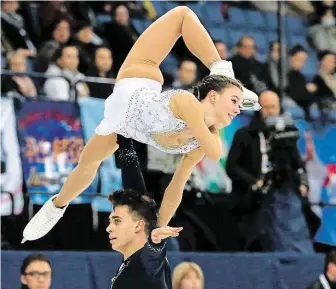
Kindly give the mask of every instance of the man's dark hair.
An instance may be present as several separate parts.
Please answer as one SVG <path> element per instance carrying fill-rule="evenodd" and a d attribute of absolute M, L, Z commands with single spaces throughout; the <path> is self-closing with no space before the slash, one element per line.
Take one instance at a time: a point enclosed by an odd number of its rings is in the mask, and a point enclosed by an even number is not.
<path fill-rule="evenodd" d="M 328 253 L 326 254 L 324 268 L 324 273 L 327 273 L 328 265 L 330 263 L 334 263 L 332 264 L 336 265 L 336 249 L 335 249 L 333 250 L 332 250 Z"/>
<path fill-rule="evenodd" d="M 325 56 L 330 55 L 335 55 L 332 51 L 328 50 L 325 50 L 318 52 L 318 57 L 317 55 L 318 61 L 319 61 L 321 62 Z"/>
<path fill-rule="evenodd" d="M 118 190 L 109 195 L 108 199 L 114 207 L 123 206 L 128 206 L 130 212 L 135 214 L 141 219 L 145 220 L 145 229 L 148 236 L 152 230 L 157 226 L 157 217 L 158 219 L 156 204 L 152 198 L 130 189 L 125 190 Z"/>
<path fill-rule="evenodd" d="M 290 56 L 294 56 L 296 54 L 300 52 L 304 52 L 307 53 L 307 51 L 302 45 L 298 44 L 296 45 L 290 49 L 289 54 Z"/>

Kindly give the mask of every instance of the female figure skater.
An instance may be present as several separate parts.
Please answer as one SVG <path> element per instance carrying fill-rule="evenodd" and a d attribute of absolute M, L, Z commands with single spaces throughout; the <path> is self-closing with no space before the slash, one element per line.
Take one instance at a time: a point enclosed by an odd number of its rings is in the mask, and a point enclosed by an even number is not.
<path fill-rule="evenodd" d="M 38 212 L 25 228 L 23 241 L 38 239 L 47 234 L 63 215 L 69 203 L 88 187 L 94 178 L 100 163 L 118 149 L 117 134 L 151 145 L 167 153 L 180 154 L 185 154 L 199 147 L 210 159 L 218 161 L 223 153 L 218 129 L 228 125 L 236 115 L 240 113 L 240 109 L 249 109 L 256 110 L 260 109 L 257 95 L 243 87 L 235 78 L 231 63 L 221 59 L 209 35 L 193 11 L 186 7 L 181 6 L 171 10 L 154 22 L 141 35 L 129 53 L 118 74 L 114 91 L 105 103 L 104 118 L 96 130 L 95 134 L 89 141 L 84 148 L 77 166 L 68 177 L 63 186 L 60 193 L 52 197 Z M 197 57 L 210 69 L 210 75 L 204 78 L 195 88 L 193 94 L 183 90 L 172 90 L 161 93 L 163 78 L 159 66 L 180 36 L 182 36 L 189 50 Z"/>

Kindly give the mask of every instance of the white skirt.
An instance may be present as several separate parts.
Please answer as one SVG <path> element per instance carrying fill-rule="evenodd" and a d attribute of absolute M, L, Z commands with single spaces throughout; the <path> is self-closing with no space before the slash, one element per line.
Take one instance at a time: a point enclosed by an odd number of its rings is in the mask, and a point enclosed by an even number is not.
<path fill-rule="evenodd" d="M 114 132 L 119 132 L 125 124 L 127 116 L 127 110 L 129 106 L 131 98 L 135 90 L 143 88 L 149 93 L 154 93 L 160 94 L 162 90 L 162 85 L 158 82 L 154 80 L 145 78 L 126 78 L 117 82 L 117 84 L 115 85 L 113 93 L 105 100 L 104 118 L 94 132 L 99 135 L 108 135 Z"/>

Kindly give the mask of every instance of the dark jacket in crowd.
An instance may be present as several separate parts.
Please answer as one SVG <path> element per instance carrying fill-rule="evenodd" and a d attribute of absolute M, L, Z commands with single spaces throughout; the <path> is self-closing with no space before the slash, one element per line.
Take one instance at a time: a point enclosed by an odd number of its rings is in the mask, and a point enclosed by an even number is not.
<path fill-rule="evenodd" d="M 113 68 L 115 73 L 118 72 L 122 64 L 126 58 L 129 52 L 133 46 L 139 34 L 133 26 L 132 24 L 125 26 L 121 25 L 113 20 L 112 22 L 105 24 L 104 28 L 108 43 L 109 47 L 111 47 L 113 54 L 114 59 Z"/>
<path fill-rule="evenodd" d="M 90 96 L 93 97 L 98 98 L 105 99 L 112 94 L 113 89 L 113 85 L 111 84 L 104 84 L 89 82 L 86 83 L 88 84 L 90 91 Z M 96 68 L 91 68 L 93 69 L 88 70 L 86 74 L 86 76 L 93 77 L 100 77 Z M 107 73 L 106 78 L 111 78 L 111 79 L 115 77 L 113 73 L 111 71 Z"/>
<path fill-rule="evenodd" d="M 243 57 L 239 55 L 236 55 L 229 59 L 232 63 L 236 78 L 240 80 L 247 88 L 259 94 L 264 91 L 270 89 L 270 81 L 265 69 L 265 65 L 257 60 L 253 58 L 248 59 Z"/>
<path fill-rule="evenodd" d="M 264 130 L 266 139 L 267 137 L 266 127 L 258 112 L 254 117 L 249 125 L 241 128 L 235 133 L 231 148 L 229 152 L 226 164 L 226 171 L 232 182 L 232 190 L 234 198 L 236 198 L 241 202 L 250 202 L 252 197 L 252 187 L 258 180 L 262 178 L 261 171 L 261 167 L 262 155 L 260 149 L 260 141 L 259 132 Z M 292 165 L 294 169 L 302 168 L 305 172 L 304 163 L 296 146 L 291 158 L 292 158 Z M 306 173 L 302 176 L 293 176 L 293 180 L 297 185 L 298 188 L 306 179 Z"/>

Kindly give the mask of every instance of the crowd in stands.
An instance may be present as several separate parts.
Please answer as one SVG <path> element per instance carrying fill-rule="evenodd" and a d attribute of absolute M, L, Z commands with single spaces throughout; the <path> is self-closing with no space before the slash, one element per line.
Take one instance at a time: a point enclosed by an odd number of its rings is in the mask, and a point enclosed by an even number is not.
<path fill-rule="evenodd" d="M 150 1 L 90 1 L 86 2 L 70 1 L 31 1 L 27 2 L 9 1 L 1 1 L 1 48 L 2 68 L 13 73 L 2 73 L 1 96 L 8 96 L 20 101 L 27 99 L 41 99 L 57 101 L 74 101 L 73 90 L 78 98 L 92 97 L 106 99 L 112 92 L 114 79 L 128 53 L 139 36 L 151 22 L 168 10 L 178 5 L 189 5 L 204 23 L 214 41 L 221 58 L 232 62 L 236 77 L 249 89 L 259 94 L 267 90 L 272 90 L 278 93 L 284 106 L 301 107 L 308 122 L 312 121 L 311 108 L 316 106 L 320 113 L 320 121 L 325 126 L 331 118 L 331 112 L 336 109 L 336 1 L 324 1 L 285 1 L 286 17 L 294 23 L 293 27 L 286 26 L 287 42 L 282 51 L 276 35 L 276 12 L 278 8 L 276 1 L 228 1 L 212 2 L 164 1 L 160 2 Z M 208 69 L 190 54 L 181 38 L 161 66 L 165 80 L 164 89 L 174 88 L 191 89 L 200 79 L 208 74 Z M 286 77 L 282 79 L 284 90 L 282 92 L 279 71 L 280 60 L 283 65 Z M 27 72 L 43 73 L 45 77 L 21 74 Z M 94 77 L 107 80 L 103 83 L 92 81 L 87 77 Z"/>
<path fill-rule="evenodd" d="M 86 76 L 110 78 L 115 77 L 123 61 L 134 43 L 146 26 L 167 10 L 177 5 L 189 2 L 174 1 L 165 3 L 147 1 L 109 2 L 99 1 L 83 3 L 67 1 L 26 2 L 10 1 L 2 1 L 1 6 L 1 38 L 3 66 L 14 72 L 32 71 L 46 73 L 47 76 L 62 75 L 68 79 L 52 77 L 46 80 L 31 78 L 27 76 L 10 76 L 8 82 L 3 80 L 2 94 L 14 93 L 25 97 L 43 97 L 53 100 L 66 100 L 71 98 L 69 94 L 71 83 L 76 83 Z M 315 104 L 324 112 L 334 107 L 336 91 L 335 67 L 336 27 L 335 23 L 336 5 L 334 1 L 289 1 L 284 3 L 287 16 L 303 22 L 307 27 L 293 35 L 284 49 L 284 60 L 287 77 L 283 80 L 285 89 L 284 100 L 285 104 L 298 105 L 305 111 L 306 119 L 310 121 L 309 108 Z M 233 19 L 237 16 L 246 17 L 244 13 L 237 14 L 237 6 L 250 13 L 260 10 L 264 13 L 271 13 L 277 11 L 277 3 L 273 1 L 238 1 L 230 2 L 223 1 L 210 4 L 217 14 L 207 16 L 208 4 L 193 2 L 195 10 L 213 37 L 221 57 L 232 61 L 236 75 L 248 88 L 260 93 L 268 89 L 279 90 L 280 85 L 278 71 L 280 52 L 279 42 L 273 37 L 273 41 L 268 41 L 269 45 L 267 53 L 267 42 L 246 26 L 241 28 L 242 33 L 230 35 L 230 40 L 225 38 L 220 30 L 234 30 L 234 26 L 244 25 L 244 19 Z M 182 41 L 178 41 L 174 48 L 173 52 L 163 64 L 166 87 L 189 88 L 209 72 L 187 51 Z M 76 85 L 78 97 L 90 97 L 106 98 L 112 91 L 111 85 L 99 85 L 82 82 Z M 308 62 L 312 62 L 317 57 L 319 67 L 310 67 L 303 71 Z M 251 22 L 258 22 L 262 19 L 252 18 Z M 222 19 L 216 19 L 218 13 Z"/>

